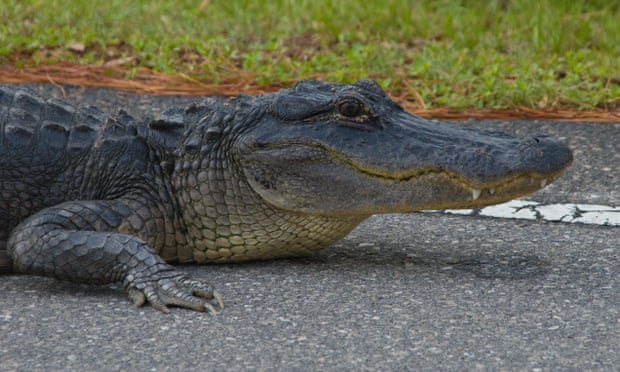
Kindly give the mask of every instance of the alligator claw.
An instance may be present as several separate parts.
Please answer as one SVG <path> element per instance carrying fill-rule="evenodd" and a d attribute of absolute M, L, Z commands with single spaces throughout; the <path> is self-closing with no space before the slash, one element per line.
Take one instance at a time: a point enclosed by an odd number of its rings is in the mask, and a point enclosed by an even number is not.
<path fill-rule="evenodd" d="M 215 289 L 214 291 L 213 289 L 212 294 L 214 298 L 218 303 L 219 307 L 223 310 L 225 306 L 223 299 L 219 293 Z"/>
<path fill-rule="evenodd" d="M 217 310 L 208 300 L 216 300 L 220 308 L 223 309 L 224 305 L 221 295 L 209 285 L 202 282 L 191 279 L 183 275 L 180 275 L 172 277 L 158 279 L 130 285 L 127 289 L 128 298 L 137 306 L 141 306 L 148 302 L 156 309 L 164 313 L 170 313 L 168 306 L 173 306 L 182 307 L 201 312 L 208 311 L 213 315 L 217 315 Z"/>

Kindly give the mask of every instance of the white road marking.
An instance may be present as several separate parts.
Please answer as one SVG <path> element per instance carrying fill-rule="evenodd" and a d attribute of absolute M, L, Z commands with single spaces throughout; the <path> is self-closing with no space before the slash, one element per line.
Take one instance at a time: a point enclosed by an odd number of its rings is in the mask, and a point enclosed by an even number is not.
<path fill-rule="evenodd" d="M 435 210 L 423 212 L 444 213 L 462 215 L 517 219 L 540 220 L 555 222 L 589 224 L 607 226 L 620 226 L 620 207 L 614 207 L 602 205 L 562 203 L 563 204 L 543 204 L 538 202 L 518 199 L 505 203 L 477 209 L 447 210 L 441 211 Z"/>

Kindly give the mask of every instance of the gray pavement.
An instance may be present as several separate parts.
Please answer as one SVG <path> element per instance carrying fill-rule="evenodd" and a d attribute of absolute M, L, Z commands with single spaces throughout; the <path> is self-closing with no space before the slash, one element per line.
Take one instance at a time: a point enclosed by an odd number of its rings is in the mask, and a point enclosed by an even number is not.
<path fill-rule="evenodd" d="M 372 217 L 342 241 L 310 258 L 231 265 L 181 266 L 192 276 L 210 281 L 223 294 L 228 308 L 215 317 L 179 309 L 166 316 L 149 307 L 137 308 L 130 305 L 118 287 L 82 286 L 44 278 L 15 275 L 0 277 L 0 365 L 2 370 L 373 370 L 619 370 L 620 358 L 620 228 L 602 226 L 414 213 Z M 465 122 L 470 125 L 516 133 L 548 132 L 564 139 L 573 147 L 576 161 L 563 178 L 528 199 L 543 202 L 572 202 L 620 206 L 620 124 L 600 124 L 541 122 Z M 184 104 L 196 98 L 117 96 L 115 91 L 66 89 L 71 101 L 95 103 L 107 109 L 126 107 L 134 114 L 156 112 L 169 102 Z M 56 87 L 41 86 L 46 95 L 60 93 Z"/>

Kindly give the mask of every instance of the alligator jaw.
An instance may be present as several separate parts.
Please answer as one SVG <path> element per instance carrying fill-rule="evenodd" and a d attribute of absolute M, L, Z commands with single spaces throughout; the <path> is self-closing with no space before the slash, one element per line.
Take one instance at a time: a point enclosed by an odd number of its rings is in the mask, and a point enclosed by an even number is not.
<path fill-rule="evenodd" d="M 439 188 L 442 183 L 452 184 L 464 191 L 457 194 L 462 198 L 458 198 L 456 194 L 445 194 L 445 200 L 436 199 L 428 206 L 417 206 L 411 209 L 411 205 L 398 208 L 398 212 L 407 212 L 422 209 L 471 208 L 500 203 L 522 196 L 530 194 L 544 187 L 561 176 L 571 163 L 571 160 L 562 168 L 557 171 L 544 174 L 520 174 L 512 175 L 492 183 L 482 184 L 464 178 L 454 173 L 437 170 L 419 170 L 416 174 L 394 178 L 384 174 L 377 174 L 361 165 L 344 161 L 351 167 L 360 172 L 377 179 L 377 182 L 391 185 L 412 183 L 427 183 L 433 187 Z M 394 212 L 394 210 L 387 210 L 386 213 Z"/>
<path fill-rule="evenodd" d="M 243 162 L 247 179 L 254 190 L 268 203 L 280 209 L 301 213 L 325 215 L 358 215 L 363 216 L 382 213 L 401 213 L 427 209 L 448 209 L 471 208 L 500 203 L 535 192 L 559 177 L 570 164 L 570 160 L 544 174 L 533 172 L 510 172 L 500 177 L 495 176 L 488 182 L 468 178 L 462 174 L 437 168 L 420 168 L 392 175 L 381 170 L 377 171 L 366 164 L 361 164 L 329 149 L 318 146 L 309 146 L 296 143 L 293 151 L 279 145 L 275 148 L 257 150 Z"/>

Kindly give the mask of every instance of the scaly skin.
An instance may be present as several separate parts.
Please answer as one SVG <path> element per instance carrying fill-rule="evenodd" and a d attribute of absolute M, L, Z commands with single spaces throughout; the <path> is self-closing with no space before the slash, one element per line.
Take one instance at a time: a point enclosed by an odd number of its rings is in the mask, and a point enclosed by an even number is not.
<path fill-rule="evenodd" d="M 215 306 L 224 307 L 220 297 L 208 284 L 191 279 L 169 264 L 175 262 L 229 262 L 307 255 L 338 240 L 371 214 L 446 208 L 466 208 L 494 204 L 536 191 L 561 175 L 573 159 L 569 149 L 545 135 L 518 139 L 499 133 L 460 128 L 421 119 L 402 110 L 374 82 L 366 80 L 350 85 L 303 81 L 291 89 L 256 97 L 240 96 L 223 105 L 212 99 L 184 108 L 172 107 L 155 120 L 137 121 L 122 111 L 110 117 L 91 107 L 76 109 L 59 100 L 44 100 L 27 92 L 0 88 L 0 270 L 48 276 L 83 283 L 123 282 L 130 299 L 137 304 L 148 302 L 165 313 L 170 305 L 215 312 Z"/>

